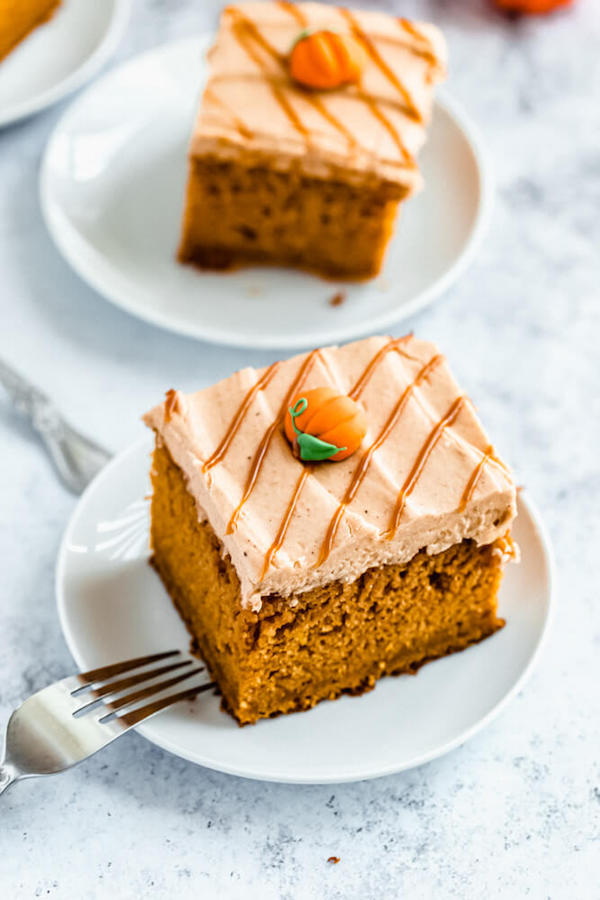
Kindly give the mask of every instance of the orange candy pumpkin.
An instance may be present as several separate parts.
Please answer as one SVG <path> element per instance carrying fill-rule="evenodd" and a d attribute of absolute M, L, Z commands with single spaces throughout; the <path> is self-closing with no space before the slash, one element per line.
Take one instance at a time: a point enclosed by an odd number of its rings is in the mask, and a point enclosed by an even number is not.
<path fill-rule="evenodd" d="M 317 461 L 327 459 L 334 461 L 340 461 L 348 457 L 358 449 L 367 431 L 366 417 L 360 406 L 348 396 L 344 395 L 329 387 L 320 387 L 297 394 L 285 416 L 285 433 L 297 456 L 305 461 Z"/>
<path fill-rule="evenodd" d="M 351 36 L 324 29 L 323 30 L 303 32 L 295 42 L 290 53 L 289 64 L 290 73 L 293 79 L 305 87 L 320 90 L 334 89 L 349 84 L 358 82 L 365 62 L 365 54 L 361 47 Z"/>
<path fill-rule="evenodd" d="M 570 5 L 574 0 L 494 0 L 496 6 L 508 12 L 527 14 L 546 14 L 562 6 Z"/>

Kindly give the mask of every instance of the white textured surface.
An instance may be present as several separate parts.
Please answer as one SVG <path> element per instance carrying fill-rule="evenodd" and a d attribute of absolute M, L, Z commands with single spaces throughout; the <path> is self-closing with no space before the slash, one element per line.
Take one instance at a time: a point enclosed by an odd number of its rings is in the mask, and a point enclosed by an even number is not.
<path fill-rule="evenodd" d="M 348 898 L 510 897 L 593 898 L 598 897 L 600 821 L 600 654 L 600 618 L 597 583 L 600 411 L 599 400 L 600 170 L 598 162 L 600 59 L 600 13 L 596 4 L 581 0 L 574 12 L 535 22 L 508 23 L 487 12 L 484 0 L 445 3 L 406 1 L 400 10 L 445 25 L 453 64 L 449 85 L 483 127 L 496 165 L 499 190 L 494 222 L 475 265 L 437 308 L 413 321 L 417 334 L 440 342 L 504 454 L 542 507 L 555 541 L 562 589 L 557 619 L 541 664 L 525 690 L 493 726 L 451 756 L 404 775 L 338 788 L 302 788 L 252 783 L 207 772 L 170 757 L 133 735 L 67 775 L 18 785 L 0 801 L 0 895 L 13 898 L 177 897 Z M 88 290 L 59 258 L 44 231 L 37 204 L 36 175 L 44 141 L 61 111 L 57 108 L 0 134 L 0 352 L 49 389 L 73 420 L 116 450 L 142 433 L 136 415 L 151 405 L 168 380 L 189 391 L 247 363 L 263 366 L 279 354 L 212 348 L 163 333 L 115 310 Z M 57 485 L 47 461 L 29 432 L 0 399 L 0 517 L 3 584 L 0 611 L 0 726 L 20 698 L 73 668 L 56 620 L 52 581 L 56 549 L 74 500 Z M 202 0 L 147 0 L 138 6 L 119 58 L 213 23 L 219 3 Z M 399 9 L 399 3 L 381 1 L 381 8 Z M 339 865 L 326 864 L 331 854 L 341 857 Z"/>

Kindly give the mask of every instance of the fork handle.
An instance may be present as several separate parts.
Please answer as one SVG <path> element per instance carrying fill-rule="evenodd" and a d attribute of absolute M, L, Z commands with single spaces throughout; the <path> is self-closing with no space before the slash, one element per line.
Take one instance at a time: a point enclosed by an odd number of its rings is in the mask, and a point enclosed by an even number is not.
<path fill-rule="evenodd" d="M 8 393 L 16 409 L 22 414 L 29 418 L 33 425 L 38 430 L 39 420 L 43 420 L 48 410 L 52 405 L 48 397 L 41 391 L 29 383 L 19 374 L 0 359 L 0 382 Z"/>
<path fill-rule="evenodd" d="M 44 443 L 64 484 L 75 493 L 81 493 L 96 474 L 110 460 L 110 454 L 96 443 L 78 432 L 66 422 L 52 401 L 41 391 L 32 385 L 0 358 L 0 384 L 4 387 L 12 401 L 15 408 L 27 418 Z"/>

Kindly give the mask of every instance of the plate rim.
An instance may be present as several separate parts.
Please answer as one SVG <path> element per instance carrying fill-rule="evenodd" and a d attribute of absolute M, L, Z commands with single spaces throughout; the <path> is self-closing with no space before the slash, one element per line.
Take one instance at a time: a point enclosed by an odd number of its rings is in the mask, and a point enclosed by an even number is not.
<path fill-rule="evenodd" d="M 442 745 L 399 764 L 393 764 L 383 767 L 366 767 L 339 776 L 319 777 L 287 775 L 277 771 L 272 775 L 239 768 L 183 750 L 172 741 L 149 734 L 146 725 L 138 726 L 135 730 L 151 743 L 172 754 L 202 767 L 229 775 L 270 783 L 303 784 L 342 784 L 389 776 L 421 766 L 443 756 L 464 744 L 498 717 L 509 703 L 524 686 L 531 675 L 543 651 L 556 613 L 557 577 L 555 557 L 549 533 L 536 504 L 524 489 L 518 492 L 518 502 L 525 510 L 534 528 L 545 563 L 548 585 L 545 615 L 530 657 L 512 686 L 490 710 L 476 722 Z M 71 513 L 62 536 L 56 562 L 54 585 L 58 617 L 63 637 L 80 672 L 87 667 L 77 647 L 67 619 L 64 585 L 68 542 L 76 520 L 90 493 L 119 466 L 126 457 L 147 451 L 150 447 L 148 436 L 143 436 L 116 454 L 85 489 Z"/>
<path fill-rule="evenodd" d="M 105 35 L 92 52 L 81 64 L 52 87 L 42 91 L 34 96 L 8 106 L 5 110 L 0 112 L 0 128 L 6 127 L 29 117 L 53 105 L 82 86 L 96 74 L 117 48 L 130 20 L 134 0 L 113 0 L 113 11 Z"/>
<path fill-rule="evenodd" d="M 59 209 L 52 195 L 50 159 L 66 123 L 87 100 L 88 92 L 98 89 L 104 81 L 126 67 L 158 54 L 168 54 L 185 45 L 206 48 L 215 34 L 205 31 L 194 36 L 165 43 L 131 57 L 107 72 L 71 103 L 58 120 L 47 141 L 40 168 L 39 189 L 40 208 L 48 231 L 61 255 L 80 278 L 105 300 L 138 319 L 172 333 L 218 345 L 249 349 L 303 349 L 311 343 L 310 339 L 264 335 L 247 336 L 207 325 L 201 321 L 192 324 L 173 322 L 166 312 L 143 309 L 128 299 L 127 292 L 112 284 L 80 255 L 72 245 L 72 233 L 80 234 L 69 226 L 68 233 L 54 209 Z M 401 306 L 400 311 L 392 305 L 374 319 L 366 313 L 361 321 L 323 331 L 319 343 L 328 344 L 346 341 L 372 333 L 385 330 L 416 315 L 442 295 L 454 284 L 473 261 L 491 222 L 495 184 L 491 161 L 479 129 L 459 101 L 443 89 L 437 92 L 434 104 L 445 112 L 465 138 L 475 162 L 479 198 L 476 215 L 467 239 L 455 260 L 441 276 Z M 325 286 L 328 281 L 319 279 Z M 333 280 L 332 287 L 339 283 Z"/>

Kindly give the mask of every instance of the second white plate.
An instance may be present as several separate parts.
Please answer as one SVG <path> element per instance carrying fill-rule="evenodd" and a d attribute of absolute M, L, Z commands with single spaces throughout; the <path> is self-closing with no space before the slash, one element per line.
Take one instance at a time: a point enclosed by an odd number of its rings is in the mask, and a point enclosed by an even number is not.
<path fill-rule="evenodd" d="M 425 307 L 457 278 L 471 259 L 489 218 L 491 188 L 479 137 L 464 113 L 446 97 L 437 101 L 429 141 L 419 159 L 427 188 L 403 207 L 382 275 L 370 283 L 341 286 L 294 270 L 273 268 L 247 269 L 228 274 L 203 273 L 175 262 L 187 170 L 186 151 L 198 94 L 206 74 L 204 57 L 209 35 L 161 47 L 136 58 L 99 79 L 62 117 L 47 147 L 41 174 L 41 203 L 47 225 L 57 245 L 74 269 L 105 297 L 131 313 L 160 326 L 193 337 L 236 346 L 295 348 L 339 342 L 376 330 L 382 330 Z M 329 301 L 342 286 L 346 302 L 334 307 Z"/>
<path fill-rule="evenodd" d="M 551 612 L 553 571 L 551 550 L 534 506 L 521 495 L 514 535 L 522 550 L 522 563 L 508 566 L 500 594 L 499 611 L 508 623 L 498 634 L 462 652 L 426 665 L 417 675 L 383 679 L 371 693 L 322 703 L 311 711 L 284 716 L 241 729 L 219 706 L 218 698 L 206 693 L 190 704 L 180 704 L 158 715 L 138 730 L 147 738 L 168 751 L 210 768 L 261 780 L 315 783 L 351 781 L 385 775 L 424 763 L 458 746 L 487 724 L 521 687 L 538 654 Z M 58 606 L 63 632 L 77 664 L 84 669 L 168 649 L 188 647 L 189 637 L 159 579 L 148 564 L 148 477 L 150 442 L 148 438 L 116 457 L 82 496 L 63 540 L 57 571 Z"/>

